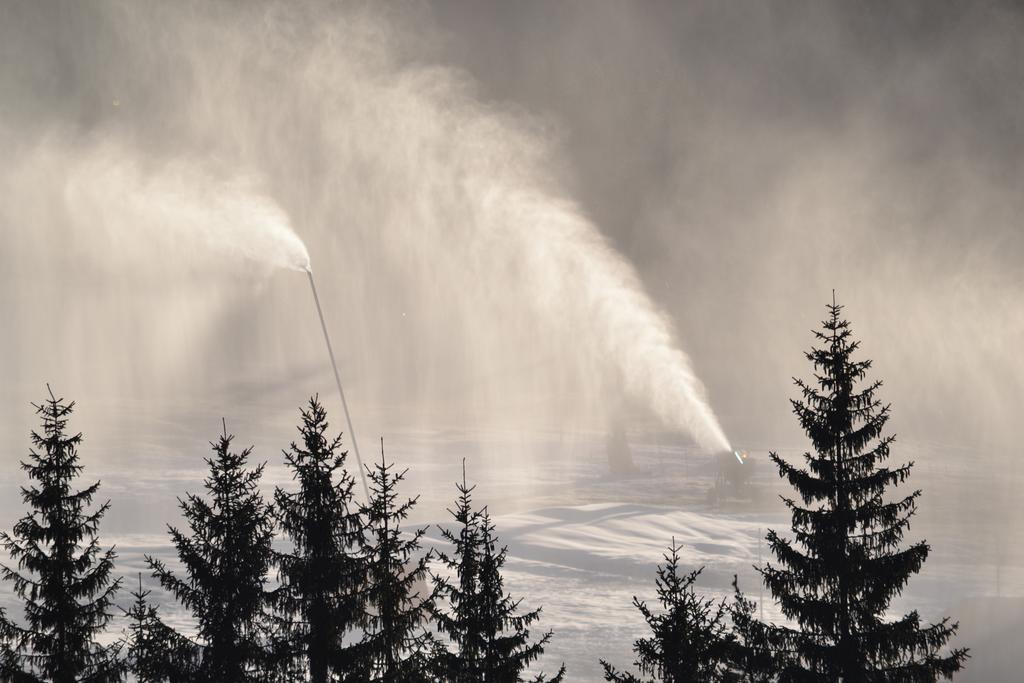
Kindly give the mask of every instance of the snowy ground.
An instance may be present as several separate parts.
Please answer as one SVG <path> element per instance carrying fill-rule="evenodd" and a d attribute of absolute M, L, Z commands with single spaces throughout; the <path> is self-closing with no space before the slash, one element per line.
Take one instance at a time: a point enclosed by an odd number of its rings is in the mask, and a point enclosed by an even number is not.
<path fill-rule="evenodd" d="M 634 430 L 630 435 L 636 468 L 628 477 L 609 476 L 603 435 L 449 431 L 396 433 L 388 436 L 388 457 L 410 468 L 406 493 L 421 493 L 415 524 L 444 523 L 465 456 L 478 503 L 488 505 L 511 552 L 506 574 L 507 588 L 529 608 L 544 606 L 541 627 L 556 632 L 542 666 L 549 672 L 565 661 L 572 681 L 600 681 L 600 657 L 626 667 L 632 662 L 631 642 L 643 633 L 641 618 L 631 603 L 633 595 L 652 600 L 654 569 L 672 538 L 684 544 L 683 558 L 689 567 L 706 566 L 699 585 L 709 595 L 728 597 L 733 574 L 752 598 L 760 593 L 752 567 L 766 551 L 758 545 L 767 527 L 786 531 L 789 522 L 775 494 L 784 491 L 761 452 L 752 452 L 753 482 L 744 497 L 715 502 L 708 495 L 718 469 L 712 457 L 672 443 L 671 438 Z M 926 619 L 950 614 L 964 621 L 963 642 L 975 647 L 975 661 L 961 681 L 1015 680 L 1003 678 L 1024 621 L 1024 575 L 1020 556 L 990 553 L 993 542 L 982 508 L 970 514 L 949 507 L 963 503 L 942 493 L 967 473 L 959 471 L 956 458 L 944 457 L 942 466 L 930 466 L 927 454 L 936 447 L 904 446 L 919 463 L 914 485 L 925 489 L 921 518 L 912 535 L 930 540 L 934 554 L 893 610 L 918 608 Z M 103 542 L 118 544 L 118 571 L 135 582 L 135 572 L 144 570 L 143 554 L 170 557 L 163 523 L 177 521 L 176 496 L 200 487 L 206 443 L 195 436 L 197 425 L 141 414 L 142 429 L 99 433 L 82 448 L 88 476 L 103 478 L 103 493 L 115 502 L 103 532 Z M 229 424 L 244 443 L 257 443 L 256 458 L 270 460 L 265 483 L 288 485 L 289 478 L 275 454 L 292 433 L 284 420 L 253 419 Z M 11 456 L 5 457 L 0 485 L 0 524 L 7 530 L 21 511 L 16 488 L 24 481 Z M 166 614 L 182 627 L 188 622 L 162 594 Z M 765 618 L 780 619 L 774 605 L 765 601 Z M 2 590 L 0 604 L 14 606 L 8 589 Z M 99 450 L 107 454 L 102 463 L 89 460 Z M 161 435 L 143 442 L 140 432 Z M 1018 600 L 991 600 L 995 593 Z M 428 540 L 437 543 L 438 533 L 432 528 Z"/>

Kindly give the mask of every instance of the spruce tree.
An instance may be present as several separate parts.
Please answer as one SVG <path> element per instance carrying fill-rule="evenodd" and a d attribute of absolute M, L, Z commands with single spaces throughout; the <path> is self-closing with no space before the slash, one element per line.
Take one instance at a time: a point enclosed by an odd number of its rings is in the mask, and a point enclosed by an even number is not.
<path fill-rule="evenodd" d="M 434 622 L 453 646 L 452 650 L 439 646 L 434 654 L 435 674 L 439 679 L 453 683 L 516 683 L 523 680 L 524 671 L 543 653 L 553 634 L 548 630 L 536 642 L 530 642 L 530 627 L 540 619 L 541 609 L 517 615 L 521 602 L 505 593 L 502 574 L 508 548 L 500 547 L 493 523 L 486 508 L 478 512 L 472 509 L 472 487 L 467 485 L 463 462 L 463 480 L 456 485 L 459 494 L 454 509 L 449 511 L 458 526 L 456 531 L 440 528 L 441 535 L 452 545 L 451 555 L 439 552 L 439 558 L 451 576 L 435 576 L 435 593 L 448 604 L 447 611 L 434 604 Z M 564 678 L 564 665 L 553 678 L 540 674 L 529 680 L 556 683 Z"/>
<path fill-rule="evenodd" d="M 401 527 L 416 504 L 418 497 L 399 502 L 397 488 L 407 471 L 394 472 L 394 465 L 385 461 L 382 441 L 380 462 L 367 469 L 370 480 L 370 501 L 361 509 L 367 526 L 362 549 L 367 561 L 366 610 L 364 634 L 360 647 L 367 669 L 359 680 L 386 683 L 416 683 L 431 680 L 428 669 L 431 638 L 423 626 L 430 613 L 432 596 L 421 596 L 416 588 L 424 583 L 429 574 L 429 554 L 421 553 L 421 540 L 427 529 L 419 527 L 406 536 Z"/>
<path fill-rule="evenodd" d="M 293 493 L 279 488 L 275 490 L 276 516 L 280 528 L 292 545 L 291 551 L 274 554 L 281 585 L 270 595 L 282 639 L 283 651 L 291 670 L 297 670 L 312 683 L 352 679 L 360 664 L 360 648 L 346 639 L 359 624 L 363 614 L 363 586 L 365 582 L 366 566 L 361 543 L 364 525 L 353 497 L 354 478 L 344 469 L 346 453 L 340 451 L 341 436 L 328 440 L 326 412 L 315 396 L 301 412 L 301 445 L 293 442 L 283 456 L 300 488 Z"/>
<path fill-rule="evenodd" d="M 147 601 L 150 591 L 143 590 L 140 572 L 138 589 L 132 592 L 133 601 L 131 607 L 124 612 L 129 624 L 125 639 L 126 663 L 128 669 L 138 683 L 186 683 L 195 677 L 198 661 L 199 649 L 191 640 L 177 633 L 163 622 L 156 607 Z"/>
<path fill-rule="evenodd" d="M 902 542 L 915 511 L 920 491 L 894 496 L 890 490 L 907 481 L 913 462 L 893 467 L 886 465 L 894 437 L 884 433 L 891 409 L 875 396 L 882 382 L 865 380 L 872 361 L 853 358 L 859 346 L 834 299 L 821 331 L 813 332 L 818 344 L 805 354 L 814 367 L 814 382 L 795 381 L 802 395 L 791 404 L 814 449 L 803 456 L 806 467 L 790 464 L 774 453 L 770 454 L 781 475 L 797 490 L 799 501 L 783 498 L 792 515 L 792 541 L 770 530 L 766 538 L 779 565 L 760 568 L 763 581 L 794 626 L 776 626 L 769 633 L 778 648 L 793 655 L 781 679 L 854 683 L 869 681 L 934 681 L 960 670 L 967 655 L 964 649 L 943 650 L 958 627 L 947 618 L 924 626 L 916 610 L 890 622 L 883 618 L 893 598 L 901 593 L 911 576 L 920 570 L 930 551 L 926 541 L 906 545 Z"/>
<path fill-rule="evenodd" d="M 481 680 L 484 631 L 482 620 L 479 587 L 481 540 L 479 526 L 479 513 L 472 508 L 472 492 L 475 487 L 467 486 L 463 461 L 463 480 L 455 485 L 459 493 L 454 509 L 448 510 L 456 524 L 456 530 L 439 527 L 440 534 L 452 547 L 451 554 L 439 551 L 438 559 L 450 576 L 434 574 L 435 596 L 442 599 L 450 606 L 447 612 L 435 602 L 433 616 L 437 629 L 448 638 L 455 649 L 438 647 L 434 655 L 435 672 L 440 679 L 454 683 L 464 683 Z"/>
<path fill-rule="evenodd" d="M 679 546 L 673 540 L 661 566 L 657 568 L 656 589 L 662 611 L 656 614 L 640 598 L 634 597 L 634 604 L 643 616 L 651 631 L 651 636 L 635 640 L 636 667 L 647 680 L 668 683 L 711 683 L 725 680 L 731 659 L 733 636 L 729 634 L 726 603 L 700 597 L 693 588 L 703 568 L 684 573 L 679 564 Z M 618 683 L 641 683 L 645 680 L 629 672 L 620 672 L 602 659 L 606 680 Z"/>
<path fill-rule="evenodd" d="M 16 567 L 2 566 L 2 577 L 13 584 L 14 593 L 22 600 L 26 624 L 22 626 L 7 622 L 4 627 L 14 639 L 4 658 L 9 680 L 46 681 L 56 683 L 121 681 L 123 673 L 116 646 L 104 646 L 98 642 L 112 616 L 112 603 L 121 581 L 112 577 L 116 555 L 113 548 L 102 550 L 98 538 L 99 523 L 109 508 L 109 500 L 92 511 L 88 510 L 100 486 L 99 481 L 79 490 L 73 487 L 83 468 L 79 461 L 78 450 L 83 434 L 68 434 L 67 425 L 75 404 L 56 397 L 47 385 L 49 399 L 34 407 L 42 422 L 42 433 L 31 432 L 33 446 L 28 461 L 20 463 L 33 483 L 21 489 L 22 499 L 31 510 L 14 525 L 12 534 L 0 533 L 0 540 Z"/>
<path fill-rule="evenodd" d="M 197 623 L 197 639 L 202 651 L 195 680 L 204 683 L 267 681 L 267 620 L 264 589 L 268 574 L 274 528 L 272 512 L 259 491 L 259 482 L 265 465 L 247 468 L 251 447 L 237 453 L 231 451 L 232 436 L 225 429 L 224 434 L 212 446 L 215 456 L 206 459 L 210 472 L 203 484 L 209 498 L 190 493 L 179 503 L 190 534 L 168 525 L 169 533 L 187 578 L 180 578 L 160 560 L 147 556 L 147 561 L 155 576 L 193 616 Z"/>
<path fill-rule="evenodd" d="M 498 683 L 517 683 L 525 680 L 522 676 L 531 663 L 542 655 L 553 634 L 550 629 L 534 642 L 530 641 L 530 627 L 541 618 L 541 608 L 517 615 L 522 599 L 514 599 L 504 591 L 502 572 L 507 557 L 507 547 L 500 546 L 486 506 L 480 514 L 479 532 L 481 542 L 479 588 L 483 638 L 482 681 Z M 529 679 L 538 683 L 561 683 L 566 670 L 563 664 L 555 676 L 548 678 L 541 674 Z"/>

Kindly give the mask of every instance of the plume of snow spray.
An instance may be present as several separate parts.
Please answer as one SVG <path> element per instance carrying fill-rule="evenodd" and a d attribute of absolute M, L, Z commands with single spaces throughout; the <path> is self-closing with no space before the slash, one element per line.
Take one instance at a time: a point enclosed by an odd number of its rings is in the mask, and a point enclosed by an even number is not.
<path fill-rule="evenodd" d="M 67 202 L 80 215 L 109 230 L 122 231 L 127 225 L 149 238 L 191 245 L 231 258 L 242 258 L 271 267 L 305 271 L 308 277 L 352 443 L 366 496 L 369 501 L 369 490 L 348 406 L 313 276 L 308 249 L 293 229 L 285 212 L 270 198 L 256 191 L 255 183 L 243 177 L 221 180 L 201 163 L 175 159 L 146 174 L 127 149 L 107 145 L 81 155 L 71 167 L 65 188 Z"/>
<path fill-rule="evenodd" d="M 106 230 L 113 241 L 139 239 L 187 250 L 191 258 L 205 258 L 211 255 L 245 260 L 273 268 L 284 268 L 302 271 L 310 268 L 308 251 L 291 226 L 287 216 L 275 202 L 259 191 L 258 183 L 247 176 L 218 174 L 211 166 L 193 159 L 173 159 L 150 169 L 139 161 L 138 153 L 123 146 L 108 143 L 80 151 L 68 163 L 65 197 L 76 221 L 89 221 L 88 230 Z"/>
<path fill-rule="evenodd" d="M 309 257 L 281 211 L 259 193 L 260 184 L 194 160 L 216 158 L 235 168 L 254 169 L 330 261 L 346 267 L 317 273 L 335 295 L 331 304 L 351 324 L 351 340 L 362 375 L 377 383 L 367 388 L 381 404 L 393 406 L 397 400 L 513 419 L 521 425 L 534 409 L 545 419 L 604 417 L 619 404 L 607 398 L 621 389 L 646 403 L 666 424 L 687 432 L 709 450 L 728 451 L 728 442 L 667 316 L 647 295 L 634 269 L 565 195 L 553 172 L 551 140 L 527 119 L 478 101 L 464 73 L 407 59 L 398 47 L 419 28 L 391 25 L 390 17 L 331 4 L 302 12 L 278 3 L 270 11 L 241 5 L 215 12 L 181 12 L 171 6 L 153 5 L 160 22 L 111 4 L 108 8 L 114 31 L 148 60 L 152 73 L 138 84 L 134 99 L 153 103 L 147 113 L 108 129 L 158 141 L 140 161 L 115 144 L 73 155 L 65 194 L 72 224 L 107 231 L 109 248 L 90 260 L 112 271 L 161 246 L 195 245 L 195 259 L 230 253 L 265 266 L 309 270 Z M 269 340 L 300 324 L 301 312 L 283 300 L 273 312 L 274 326 L 258 330 Z M 163 54 L 143 38 L 140 24 L 174 25 L 175 47 Z M 182 307 L 174 329 L 189 329 L 192 308 Z M 202 301 L 218 301 L 210 287 L 202 292 Z M 19 184 L 26 178 L 21 165 L 11 174 Z M 232 349 L 232 353 L 265 353 L 266 349 Z M 166 161 L 167 148 L 186 158 Z"/>
<path fill-rule="evenodd" d="M 508 235 L 524 253 L 533 270 L 527 285 L 545 313 L 552 316 L 566 315 L 567 311 L 549 308 L 555 302 L 560 308 L 568 297 L 575 297 L 597 343 L 606 357 L 614 360 L 630 393 L 647 399 L 651 408 L 665 424 L 676 427 L 692 435 L 701 446 L 713 451 L 728 452 L 731 446 L 705 396 L 703 386 L 686 354 L 675 339 L 670 322 L 645 292 L 633 268 L 602 238 L 596 228 L 571 205 L 537 192 L 521 192 L 498 198 L 491 208 L 497 212 L 507 212 L 512 223 L 544 226 L 543 238 L 535 240 L 518 230 Z"/>

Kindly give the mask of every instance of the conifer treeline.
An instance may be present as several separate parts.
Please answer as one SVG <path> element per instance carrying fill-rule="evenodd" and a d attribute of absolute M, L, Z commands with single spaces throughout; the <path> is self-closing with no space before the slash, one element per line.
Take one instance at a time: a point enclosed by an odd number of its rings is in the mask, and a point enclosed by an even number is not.
<path fill-rule="evenodd" d="M 872 361 L 853 359 L 859 346 L 834 299 L 820 331 L 813 331 L 817 345 L 804 355 L 813 367 L 813 381 L 794 380 L 801 396 L 790 403 L 814 450 L 803 455 L 807 468 L 798 467 L 771 453 L 781 477 L 796 490 L 799 500 L 782 497 L 791 514 L 791 540 L 769 530 L 766 540 L 778 563 L 755 568 L 789 623 L 763 623 L 753 616 L 756 605 L 742 594 L 735 579 L 733 601 L 716 603 L 700 598 L 693 589 L 699 571 L 681 575 L 677 547 L 673 543 L 657 576 L 657 592 L 663 611 L 655 614 L 640 600 L 634 602 L 651 628 L 651 636 L 635 641 L 636 665 L 644 679 L 604 663 L 606 681 L 633 683 L 650 680 L 671 683 L 727 682 L 926 683 L 951 677 L 965 665 L 967 649 L 946 647 L 958 628 L 948 618 L 925 626 L 915 610 L 891 622 L 885 619 L 887 608 L 925 561 L 930 548 L 924 541 L 901 547 L 921 491 L 893 497 L 892 490 L 907 480 L 913 463 L 890 468 L 886 464 L 895 437 L 883 434 L 891 409 L 876 397 L 880 381 L 864 383 Z"/>
<path fill-rule="evenodd" d="M 81 471 L 77 451 L 83 435 L 67 430 L 73 406 L 52 394 L 36 408 L 43 426 L 23 467 L 31 481 L 21 492 L 28 511 L 0 541 L 13 561 L 0 574 L 23 602 L 23 620 L 0 612 L 0 681 L 15 683 L 101 683 L 126 680 L 167 683 L 332 682 L 558 683 L 566 676 L 564 666 L 551 677 L 526 673 L 553 637 L 550 631 L 530 637 L 541 610 L 526 611 L 504 589 L 502 574 L 506 556 L 486 507 L 475 508 L 464 464 L 449 528 L 438 528 L 451 550 L 435 553 L 420 546 L 427 529 L 405 528 L 417 500 L 398 493 L 405 474 L 384 458 L 368 468 L 370 500 L 358 503 L 339 437 L 329 437 L 326 413 L 315 396 L 301 412 L 300 440 L 283 453 L 295 488 L 279 488 L 265 501 L 259 486 L 264 464 L 249 465 L 250 449 L 235 451 L 226 428 L 213 444 L 203 495 L 191 493 L 179 500 L 186 528 L 167 527 L 178 561 L 173 569 L 158 558 L 146 557 L 152 575 L 192 616 L 197 628 L 189 637 L 166 625 L 139 576 L 131 607 L 122 614 L 121 638 L 104 637 L 115 619 L 113 601 L 122 581 L 114 576 L 115 551 L 101 547 L 97 530 L 110 502 L 90 510 L 100 484 L 74 488 Z M 767 540 L 777 563 L 756 568 L 787 621 L 782 624 L 762 622 L 734 579 L 732 601 L 706 600 L 694 587 L 702 570 L 685 571 L 674 539 L 656 576 L 659 610 L 633 599 L 651 632 L 634 643 L 636 675 L 602 660 L 605 680 L 620 683 L 781 682 L 924 683 L 952 677 L 965 663 L 968 651 L 946 647 L 958 628 L 947 619 L 924 626 L 916 610 L 890 622 L 885 613 L 929 555 L 927 543 L 902 544 L 921 491 L 894 497 L 891 490 L 905 482 L 913 464 L 887 466 L 893 437 L 883 434 L 890 408 L 875 397 L 881 382 L 864 383 L 872 363 L 853 359 L 858 346 L 834 301 L 807 359 L 813 364 L 813 382 L 795 381 L 802 395 L 792 406 L 813 447 L 800 468 L 771 453 L 781 477 L 795 489 L 800 500 L 782 497 L 792 516 L 790 539 L 769 530 Z M 275 533 L 287 542 L 275 548 Z"/>
<path fill-rule="evenodd" d="M 34 448 L 24 466 L 32 483 L 21 492 L 29 511 L 1 541 L 15 565 L 1 570 L 24 605 L 24 625 L 0 612 L 0 681 L 15 683 L 102 683 L 132 679 L 145 683 L 374 682 L 386 683 L 562 681 L 564 667 L 552 677 L 526 674 L 552 636 L 549 632 L 532 641 L 529 627 L 539 619 L 540 610 L 519 614 L 520 601 L 505 593 L 501 574 L 505 555 L 486 510 L 472 510 L 463 472 L 457 521 L 464 542 L 439 558 L 469 589 L 455 595 L 447 576 L 430 572 L 434 553 L 420 546 L 427 528 L 407 529 L 406 521 L 418 500 L 399 496 L 405 473 L 385 460 L 382 441 L 380 461 L 367 468 L 371 497 L 364 505 L 353 498 L 354 477 L 347 471 L 340 437 L 329 437 L 326 412 L 315 396 L 301 412 L 300 438 L 283 454 L 296 488 L 277 488 L 271 502 L 259 490 L 264 464 L 250 465 L 251 448 L 236 451 L 227 428 L 212 445 L 203 492 L 179 499 L 185 527 L 167 527 L 180 570 L 155 557 L 145 557 L 152 575 L 194 619 L 196 632 L 188 637 L 166 624 L 139 576 L 131 607 L 123 612 L 123 636 L 104 646 L 104 634 L 116 616 L 113 601 L 122 581 L 113 577 L 116 552 L 100 548 L 98 526 L 110 502 L 88 511 L 100 483 L 76 491 L 73 486 L 82 469 L 76 452 L 83 435 L 68 433 L 67 424 L 74 405 L 52 395 L 36 409 L 43 422 L 42 434 L 32 433 Z M 283 550 L 273 543 L 276 532 L 284 538 Z"/>

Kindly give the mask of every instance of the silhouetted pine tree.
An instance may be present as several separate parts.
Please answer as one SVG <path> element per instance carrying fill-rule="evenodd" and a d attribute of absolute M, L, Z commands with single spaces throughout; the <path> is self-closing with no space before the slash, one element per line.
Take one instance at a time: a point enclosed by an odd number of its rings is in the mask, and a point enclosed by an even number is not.
<path fill-rule="evenodd" d="M 138 683 L 185 683 L 195 678 L 198 662 L 199 648 L 190 640 L 174 631 L 161 620 L 157 608 L 146 601 L 151 592 L 143 590 L 140 573 L 138 590 L 131 593 L 134 601 L 125 614 L 129 621 L 128 630 L 125 640 L 127 667 Z"/>
<path fill-rule="evenodd" d="M 634 604 L 641 613 L 651 630 L 651 637 L 637 639 L 633 648 L 637 658 L 635 665 L 647 680 L 669 683 L 706 683 L 724 681 L 731 656 L 733 637 L 728 631 L 726 603 L 702 598 L 694 591 L 694 585 L 703 568 L 683 574 L 679 565 L 679 546 L 673 541 L 668 553 L 664 555 L 665 563 L 657 568 L 656 590 L 663 612 L 653 613 L 645 602 L 634 596 Z M 620 672 L 602 659 L 606 681 L 621 683 L 641 683 L 644 679 L 627 672 Z"/>
<path fill-rule="evenodd" d="M 479 587 L 481 539 L 479 531 L 479 513 L 472 509 L 472 487 L 466 484 L 465 465 L 463 461 L 463 480 L 455 485 L 459 493 L 454 510 L 448 510 L 457 525 L 456 531 L 438 526 L 441 536 L 453 546 L 451 554 L 439 552 L 438 559 L 451 576 L 434 575 L 435 596 L 446 600 L 450 611 L 443 610 L 435 603 L 433 618 L 438 629 L 454 645 L 454 651 L 444 647 L 437 647 L 433 657 L 436 674 L 442 680 L 458 683 L 481 680 L 484 632 Z"/>
<path fill-rule="evenodd" d="M 541 609 L 523 614 L 516 614 L 521 602 L 505 594 L 501 572 L 508 550 L 498 546 L 495 528 L 485 507 L 480 513 L 472 510 L 472 487 L 467 486 L 463 462 L 463 481 L 456 486 L 459 493 L 454 510 L 448 510 L 458 526 L 457 532 L 441 527 L 442 536 L 453 546 L 451 555 L 439 552 L 439 557 L 452 576 L 435 576 L 435 593 L 449 605 L 449 612 L 434 606 L 434 620 L 439 630 L 448 637 L 454 648 L 437 647 L 434 655 L 435 673 L 439 679 L 453 683 L 465 683 L 483 681 L 497 683 L 517 683 L 531 663 L 539 657 L 552 636 L 550 631 L 531 644 L 529 628 L 540 618 Z M 564 678 L 564 667 L 550 680 L 541 674 L 530 680 L 556 683 Z"/>
<path fill-rule="evenodd" d="M 169 533 L 188 578 L 179 578 L 159 560 L 147 556 L 147 562 L 164 588 L 172 592 L 180 603 L 191 612 L 197 623 L 201 653 L 196 680 L 205 683 L 267 681 L 267 620 L 264 589 L 271 557 L 271 543 L 274 527 L 271 509 L 265 502 L 258 488 L 263 469 L 262 464 L 252 469 L 245 467 L 252 448 L 234 454 L 230 449 L 232 438 L 225 430 L 224 435 L 212 447 L 216 456 L 206 459 L 211 472 L 204 483 L 208 499 L 190 493 L 179 503 L 190 531 L 188 535 L 169 525 Z"/>
<path fill-rule="evenodd" d="M 300 488 L 294 493 L 278 488 L 275 493 L 276 515 L 280 528 L 293 545 L 291 552 L 275 554 L 281 584 L 270 596 L 283 637 L 283 651 L 292 664 L 289 668 L 306 674 L 312 683 L 349 679 L 360 668 L 360 646 L 344 639 L 359 625 L 364 609 L 363 588 L 366 576 L 366 562 L 362 552 L 363 520 L 353 499 L 354 478 L 344 469 L 346 453 L 340 451 L 340 436 L 328 441 L 326 435 L 328 424 L 324 410 L 315 396 L 302 412 L 301 445 L 292 443 L 284 458 Z"/>
<path fill-rule="evenodd" d="M 66 427 L 75 404 L 55 397 L 48 385 L 49 399 L 35 407 L 42 420 L 43 432 L 30 434 L 35 448 L 30 451 L 28 462 L 20 463 L 33 483 L 21 489 L 22 498 L 31 511 L 15 523 L 12 534 L 0 533 L 0 540 L 17 568 L 2 567 L 3 578 L 13 583 L 14 591 L 23 602 L 26 626 L 5 625 L 16 642 L 7 654 L 8 680 L 51 681 L 55 683 L 120 681 L 124 669 L 115 646 L 104 646 L 97 642 L 112 616 L 112 601 L 121 582 L 111 577 L 116 555 L 113 549 L 101 550 L 97 536 L 100 521 L 109 507 L 109 501 L 91 512 L 87 510 L 100 486 L 99 481 L 81 490 L 72 487 L 82 471 L 77 452 L 83 434 L 68 435 Z"/>
<path fill-rule="evenodd" d="M 813 332 L 820 345 L 805 354 L 814 367 L 814 383 L 795 380 L 803 396 L 791 403 L 815 451 L 804 455 L 806 469 L 788 463 L 774 453 L 770 454 L 780 473 L 797 491 L 801 502 L 783 498 L 792 515 L 793 542 L 769 530 L 767 541 L 780 566 L 767 565 L 760 570 L 764 581 L 786 616 L 795 621 L 799 628 L 773 627 L 769 631 L 776 644 L 793 655 L 782 680 L 863 682 L 868 681 L 935 681 L 939 676 L 949 677 L 961 668 L 967 655 L 964 648 L 941 654 L 957 627 L 947 619 L 924 627 L 916 610 L 892 622 L 883 619 L 890 602 L 922 567 L 930 548 L 924 541 L 900 548 L 921 491 L 889 500 L 887 490 L 906 481 L 913 463 L 891 468 L 884 465 L 895 437 L 882 435 L 891 410 L 874 396 L 882 382 L 863 383 L 872 361 L 852 358 L 860 343 L 852 339 L 848 322 L 841 318 L 841 307 L 832 302 L 822 331 Z"/>
<path fill-rule="evenodd" d="M 482 681 L 498 683 L 516 683 L 524 680 L 522 674 L 544 651 L 553 634 L 549 629 L 538 640 L 531 643 L 529 628 L 540 619 L 541 608 L 521 614 L 517 614 L 522 599 L 514 599 L 504 592 L 503 580 L 501 572 L 506 560 L 507 547 L 500 547 L 486 507 L 481 512 L 479 527 L 481 544 L 479 590 L 483 636 Z M 529 679 L 536 682 L 558 683 L 564 679 L 565 669 L 564 664 L 554 677 L 548 678 L 541 674 Z"/>
<path fill-rule="evenodd" d="M 432 680 L 428 670 L 431 639 L 423 625 L 429 615 L 432 596 L 421 596 L 416 587 L 424 585 L 429 572 L 429 555 L 421 553 L 421 539 L 427 529 L 419 528 L 403 538 L 402 526 L 419 497 L 398 504 L 397 486 L 404 478 L 405 472 L 392 473 L 394 466 L 385 461 L 382 441 L 380 462 L 367 469 L 370 479 L 370 502 L 361 510 L 367 525 L 362 550 L 368 561 L 366 594 L 367 608 L 363 640 L 360 645 L 368 669 L 360 680 L 388 683 L 409 683 Z"/>

